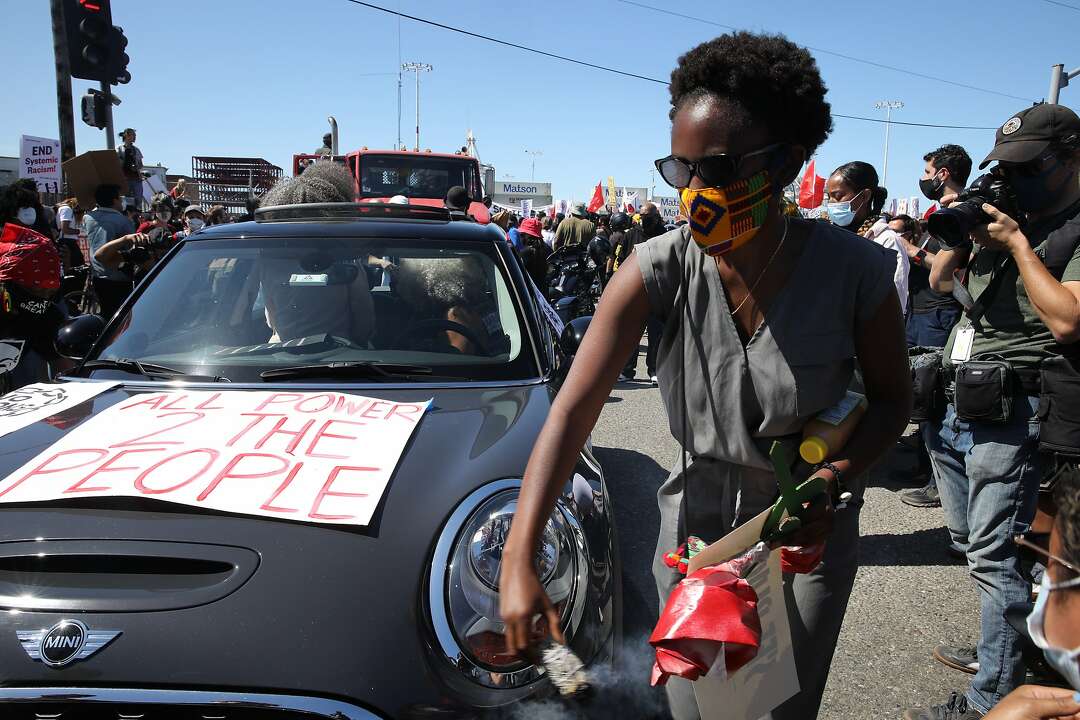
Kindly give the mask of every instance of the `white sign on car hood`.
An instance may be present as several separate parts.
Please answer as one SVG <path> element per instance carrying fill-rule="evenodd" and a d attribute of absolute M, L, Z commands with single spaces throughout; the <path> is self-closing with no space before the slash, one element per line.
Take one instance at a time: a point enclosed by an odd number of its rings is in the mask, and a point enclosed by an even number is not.
<path fill-rule="evenodd" d="M 400 403 L 341 393 L 193 391 L 141 394 L 110 407 L 81 425 L 0 482 L 0 503 L 110 496 L 147 497 L 196 507 L 315 523 L 368 525 L 408 441 L 431 403 Z"/>

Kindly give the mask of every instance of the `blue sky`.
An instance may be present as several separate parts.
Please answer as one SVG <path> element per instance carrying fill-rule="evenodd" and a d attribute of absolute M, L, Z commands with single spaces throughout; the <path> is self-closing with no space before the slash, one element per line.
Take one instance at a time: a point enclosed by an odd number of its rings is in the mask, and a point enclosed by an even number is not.
<path fill-rule="evenodd" d="M 135 126 L 147 162 L 167 165 L 171 172 L 189 172 L 191 155 L 261 156 L 288 169 L 292 153 L 314 151 L 327 128 L 326 115 L 338 117 L 342 149 L 391 147 L 397 136 L 398 21 L 392 16 L 339 0 L 183 0 L 113 0 L 114 23 L 122 25 L 130 41 L 132 83 L 116 90 L 124 102 L 115 112 L 117 127 Z M 735 2 L 713 0 L 690 7 L 659 0 L 640 2 L 755 31 L 782 32 L 799 43 L 1030 99 L 1026 101 L 957 87 L 816 52 L 835 113 L 883 118 L 874 101 L 897 98 L 906 104 L 894 120 L 993 127 L 1047 92 L 1050 65 L 1080 66 L 1080 0 L 1068 0 L 1077 10 L 1039 0 L 878 3 Z M 422 79 L 422 146 L 445 152 L 461 147 L 468 127 L 476 134 L 481 160 L 496 165 L 500 179 L 529 180 L 531 163 L 525 149 L 540 150 L 535 180 L 553 182 L 556 197 L 587 198 L 596 182 L 611 175 L 619 185 L 650 186 L 651 161 L 670 152 L 667 86 L 598 71 L 403 20 L 400 26 L 400 59 L 435 65 Z M 591 62 L 666 80 L 681 52 L 726 30 L 613 0 L 526 2 L 519 0 L 373 0 L 403 12 Z M 10 31 L 0 49 L 0 63 L 13 78 L 0 119 L 0 155 L 17 155 L 19 134 L 58 137 L 48 0 L 0 0 L 0 13 Z M 923 153 L 947 141 L 964 145 L 978 162 L 993 145 L 993 132 L 892 126 L 887 184 L 893 196 L 916 195 Z M 882 171 L 884 128 L 881 124 L 836 118 L 834 133 L 818 152 L 817 167 L 822 175 L 844 162 L 861 158 Z M 104 133 L 84 125 L 78 117 L 78 99 L 91 83 L 74 80 L 78 151 L 104 147 Z M 414 121 L 413 84 L 405 81 L 401 136 L 411 145 Z M 1080 109 L 1080 81 L 1062 91 L 1061 102 Z M 657 194 L 672 194 L 657 177 Z"/>

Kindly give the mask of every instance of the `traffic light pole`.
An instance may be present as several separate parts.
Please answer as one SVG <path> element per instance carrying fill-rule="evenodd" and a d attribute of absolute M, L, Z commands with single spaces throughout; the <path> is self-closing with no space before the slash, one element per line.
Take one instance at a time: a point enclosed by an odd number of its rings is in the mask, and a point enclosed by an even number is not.
<path fill-rule="evenodd" d="M 61 157 L 63 163 L 76 155 L 70 68 L 62 0 L 51 0 L 51 11 L 56 77 L 58 121 Z"/>
<path fill-rule="evenodd" d="M 1063 63 L 1052 66 L 1050 86 L 1047 101 L 1050 104 L 1058 104 L 1060 89 L 1068 85 L 1070 80 L 1080 76 L 1080 67 L 1070 72 L 1066 72 Z"/>
<path fill-rule="evenodd" d="M 113 99 L 111 93 L 111 84 L 105 81 L 100 81 L 100 87 L 101 93 L 104 98 L 104 103 L 106 110 L 106 127 L 105 129 L 107 141 L 107 148 L 110 150 L 115 150 L 115 137 L 112 106 L 113 106 Z"/>

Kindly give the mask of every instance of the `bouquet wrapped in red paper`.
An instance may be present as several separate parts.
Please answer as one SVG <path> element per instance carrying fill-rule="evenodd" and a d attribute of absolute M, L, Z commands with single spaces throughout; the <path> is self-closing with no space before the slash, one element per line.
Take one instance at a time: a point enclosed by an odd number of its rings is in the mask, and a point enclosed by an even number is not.
<path fill-rule="evenodd" d="M 765 543 L 760 543 L 741 556 L 726 562 L 702 568 L 684 578 L 671 593 L 649 641 L 657 653 L 650 684 L 663 686 L 672 675 L 693 681 L 708 673 L 713 667 L 722 667 L 727 674 L 733 673 L 755 658 L 760 645 L 761 626 L 757 608 L 758 595 L 746 579 L 754 565 L 767 559 L 769 551 Z M 781 565 L 784 572 L 808 573 L 818 566 L 824 550 L 824 543 L 816 546 L 781 549 Z"/>
<path fill-rule="evenodd" d="M 60 287 L 61 267 L 59 254 L 51 240 L 31 229 L 10 222 L 4 224 L 0 236 L 0 282 L 11 282 L 30 290 L 56 290 Z"/>

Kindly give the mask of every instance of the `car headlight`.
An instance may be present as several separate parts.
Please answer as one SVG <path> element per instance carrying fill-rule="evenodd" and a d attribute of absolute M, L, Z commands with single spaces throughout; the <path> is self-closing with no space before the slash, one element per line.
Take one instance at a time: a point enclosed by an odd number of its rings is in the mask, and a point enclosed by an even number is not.
<path fill-rule="evenodd" d="M 509 533 L 518 498 L 517 482 L 501 480 L 496 486 L 483 489 L 483 498 L 472 503 L 467 500 L 447 525 L 436 550 L 429 587 L 433 622 L 439 641 L 448 657 L 473 680 L 490 687 L 510 688 L 522 686 L 540 677 L 542 670 L 505 651 L 504 626 L 498 614 L 498 583 L 504 545 Z M 552 602 L 559 611 L 564 634 L 571 634 L 584 602 L 585 559 L 583 538 L 576 523 L 560 502 L 543 529 L 535 561 L 539 578 Z"/>

